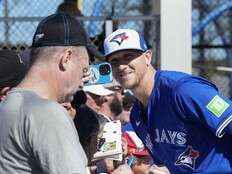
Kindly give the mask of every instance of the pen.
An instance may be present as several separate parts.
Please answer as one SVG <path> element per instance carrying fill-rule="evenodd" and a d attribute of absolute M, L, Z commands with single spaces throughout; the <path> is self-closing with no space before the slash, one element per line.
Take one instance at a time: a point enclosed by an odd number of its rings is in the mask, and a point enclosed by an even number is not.
<path fill-rule="evenodd" d="M 132 156 L 128 159 L 127 164 L 131 167 L 134 163 L 136 159 L 137 158 L 133 155 L 130 155 Z"/>
<path fill-rule="evenodd" d="M 106 141 L 105 138 L 100 138 L 100 140 L 98 146 L 98 150 L 99 152 L 101 148 L 105 142 Z"/>

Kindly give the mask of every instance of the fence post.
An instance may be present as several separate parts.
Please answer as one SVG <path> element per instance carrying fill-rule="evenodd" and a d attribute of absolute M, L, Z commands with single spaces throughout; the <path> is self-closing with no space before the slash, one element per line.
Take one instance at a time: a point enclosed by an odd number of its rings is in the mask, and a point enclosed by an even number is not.
<path fill-rule="evenodd" d="M 111 19 L 107 19 L 105 23 L 105 35 L 106 37 L 112 33 L 113 31 L 113 21 Z"/>
<path fill-rule="evenodd" d="M 192 52 L 191 48 L 192 46 L 191 23 L 191 16 L 192 12 L 191 5 L 191 0 L 160 0 L 160 15 L 161 19 L 160 23 L 161 31 L 160 30 L 161 35 L 160 39 L 161 47 L 161 69 L 172 70 L 185 71 L 183 72 L 191 73 L 192 69 Z"/>

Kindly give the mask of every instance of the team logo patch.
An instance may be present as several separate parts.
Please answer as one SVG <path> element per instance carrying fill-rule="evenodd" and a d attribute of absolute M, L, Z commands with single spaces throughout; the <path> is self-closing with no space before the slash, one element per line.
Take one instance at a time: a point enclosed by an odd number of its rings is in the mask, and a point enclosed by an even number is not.
<path fill-rule="evenodd" d="M 194 170 L 195 170 L 195 162 L 196 160 L 199 156 L 199 151 L 198 151 L 194 149 L 190 146 L 188 146 L 186 150 L 182 153 L 179 156 L 176 162 L 175 161 L 175 165 L 184 166 L 188 167 Z"/>
<path fill-rule="evenodd" d="M 110 41 L 111 42 L 115 42 L 119 45 L 121 45 L 124 40 L 128 39 L 128 37 L 125 32 L 118 34 L 113 37 Z"/>
<path fill-rule="evenodd" d="M 229 106 L 229 104 L 227 102 L 217 95 L 208 103 L 207 108 L 208 110 L 212 112 L 215 116 L 220 117 L 223 113 Z"/>

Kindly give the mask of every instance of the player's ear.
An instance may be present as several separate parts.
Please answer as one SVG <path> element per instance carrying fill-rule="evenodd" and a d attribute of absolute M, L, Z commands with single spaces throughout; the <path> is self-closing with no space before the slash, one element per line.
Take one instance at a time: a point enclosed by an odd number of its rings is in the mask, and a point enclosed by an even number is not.
<path fill-rule="evenodd" d="M 71 49 L 66 49 L 61 55 L 60 61 L 59 65 L 61 70 L 63 71 L 67 70 L 68 67 L 71 61 L 72 53 L 73 55 L 73 50 Z"/>
<path fill-rule="evenodd" d="M 150 50 L 148 50 L 144 53 L 146 64 L 148 67 L 151 63 L 152 59 L 152 51 Z"/>

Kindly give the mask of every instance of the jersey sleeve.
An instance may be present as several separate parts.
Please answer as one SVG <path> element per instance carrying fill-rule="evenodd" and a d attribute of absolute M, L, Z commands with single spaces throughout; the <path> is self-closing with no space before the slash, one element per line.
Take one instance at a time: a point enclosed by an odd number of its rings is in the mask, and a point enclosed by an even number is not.
<path fill-rule="evenodd" d="M 46 174 L 84 174 L 87 172 L 86 168 L 87 164 L 87 160 L 83 150 L 80 144 L 78 135 L 76 130 L 72 121 L 67 114 L 65 110 L 61 106 L 60 108 L 55 105 L 51 105 L 41 107 L 39 111 L 33 113 L 30 117 L 30 121 L 27 126 L 29 143 L 34 157 L 38 163 L 39 168 Z"/>
<path fill-rule="evenodd" d="M 194 121 L 200 122 L 206 126 L 212 131 L 214 132 L 216 136 L 220 138 L 223 136 L 225 127 L 232 121 L 232 102 L 227 98 L 220 93 L 214 84 L 204 79 L 195 76 L 191 76 L 186 78 L 178 83 L 175 88 L 175 101 L 178 107 L 183 114 L 185 118 Z M 227 133 L 232 134 L 232 131 Z"/>

